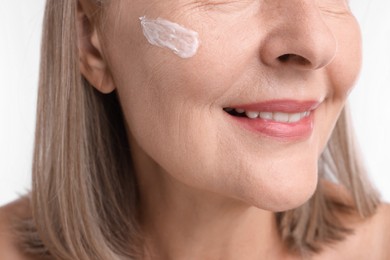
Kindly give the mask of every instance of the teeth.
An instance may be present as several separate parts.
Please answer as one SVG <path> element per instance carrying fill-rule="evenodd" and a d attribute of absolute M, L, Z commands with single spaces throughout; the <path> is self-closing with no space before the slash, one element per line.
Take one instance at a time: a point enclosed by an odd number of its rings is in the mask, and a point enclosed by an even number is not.
<path fill-rule="evenodd" d="M 260 112 L 259 115 L 259 117 L 263 119 L 272 120 L 273 118 L 273 113 L 271 112 Z"/>
<path fill-rule="evenodd" d="M 229 108 L 225 108 L 224 110 L 228 112 L 230 112 L 234 110 L 238 113 L 240 114 L 245 113 L 246 116 L 251 119 L 260 118 L 262 119 L 285 123 L 293 123 L 297 122 L 306 117 L 310 115 L 310 111 L 308 111 L 297 113 L 272 112 L 267 112 L 247 111 L 243 110 L 245 109 L 241 109 L 235 108 L 237 109 Z"/>
<path fill-rule="evenodd" d="M 259 116 L 259 112 L 251 111 L 246 111 L 245 113 L 248 118 L 252 118 L 253 119 L 258 117 Z"/>
<path fill-rule="evenodd" d="M 289 114 L 286 113 L 276 112 L 274 113 L 273 114 L 273 120 L 279 122 L 288 122 L 289 118 Z"/>
<path fill-rule="evenodd" d="M 272 116 L 272 112 L 260 112 L 259 115 L 260 118 L 265 119 L 272 120 L 273 114 Z"/>
<path fill-rule="evenodd" d="M 287 122 L 293 123 L 298 121 L 302 118 L 304 117 L 300 115 L 304 113 L 296 113 L 294 114 L 290 114 L 289 117 L 289 121 Z"/>

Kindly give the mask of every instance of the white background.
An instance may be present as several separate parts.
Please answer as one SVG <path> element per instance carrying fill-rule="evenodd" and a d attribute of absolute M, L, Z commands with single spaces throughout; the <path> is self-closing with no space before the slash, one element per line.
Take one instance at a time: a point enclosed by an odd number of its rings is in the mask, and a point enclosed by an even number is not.
<path fill-rule="evenodd" d="M 44 0 L 0 0 L 0 205 L 17 198 L 18 194 L 24 193 L 30 186 L 30 179 L 34 132 L 38 71 L 40 36 L 44 4 Z M 361 24 L 364 42 L 364 63 L 360 80 L 351 97 L 352 112 L 354 117 L 356 131 L 372 178 L 386 200 L 390 201 L 390 99 L 390 0 L 351 0 L 352 8 Z"/>

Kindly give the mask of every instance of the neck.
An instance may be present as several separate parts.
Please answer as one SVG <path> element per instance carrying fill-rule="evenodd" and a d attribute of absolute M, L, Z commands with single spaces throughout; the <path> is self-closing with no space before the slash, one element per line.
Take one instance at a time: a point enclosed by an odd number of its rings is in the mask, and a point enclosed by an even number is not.
<path fill-rule="evenodd" d="M 278 235 L 274 213 L 256 208 L 234 199 L 223 197 L 217 194 L 190 187 L 174 179 L 150 158 L 134 143 L 131 144 L 135 169 L 137 175 L 140 194 L 141 222 L 145 238 L 146 257 L 152 259 L 268 259 L 283 259 L 281 254 L 285 251 Z"/>

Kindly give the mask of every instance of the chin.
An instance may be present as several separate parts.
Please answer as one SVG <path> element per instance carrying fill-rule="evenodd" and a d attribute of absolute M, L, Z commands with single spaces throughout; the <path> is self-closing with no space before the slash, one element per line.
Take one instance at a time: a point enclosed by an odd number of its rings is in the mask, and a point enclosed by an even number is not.
<path fill-rule="evenodd" d="M 286 189 L 277 191 L 273 191 L 273 194 L 269 195 L 269 201 L 265 203 L 263 201 L 253 200 L 249 202 L 251 205 L 260 209 L 275 212 L 281 212 L 291 210 L 299 207 L 308 201 L 312 196 L 314 194 L 316 185 L 312 185 L 315 187 L 306 187 L 302 190 L 290 189 Z"/>
<path fill-rule="evenodd" d="M 269 204 L 266 210 L 274 212 L 281 212 L 286 211 L 297 208 L 301 206 L 309 200 L 313 195 L 316 189 L 317 185 L 310 185 L 312 186 L 307 186 L 303 189 L 299 190 L 293 189 L 295 190 L 287 190 L 287 189 L 280 193 L 274 198 L 274 202 L 273 204 Z"/>
<path fill-rule="evenodd" d="M 246 189 L 246 191 L 240 199 L 250 205 L 260 209 L 275 212 L 281 212 L 297 208 L 307 202 L 312 196 L 317 188 L 318 178 L 317 167 L 308 167 L 301 171 L 287 174 L 288 178 L 274 179 L 267 181 L 252 182 L 251 188 Z M 276 173 L 273 175 L 277 176 L 281 174 Z M 284 171 L 284 177 L 286 175 Z"/>

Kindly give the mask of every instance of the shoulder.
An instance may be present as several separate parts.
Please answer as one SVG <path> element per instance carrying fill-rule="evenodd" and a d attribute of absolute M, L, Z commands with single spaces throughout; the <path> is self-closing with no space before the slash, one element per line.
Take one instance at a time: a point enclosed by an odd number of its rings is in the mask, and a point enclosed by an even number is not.
<path fill-rule="evenodd" d="M 337 217 L 343 224 L 347 228 L 351 229 L 352 233 L 346 236 L 344 240 L 325 246 L 323 252 L 313 259 L 390 259 L 390 204 L 386 203 L 382 203 L 378 205 L 375 213 L 371 216 L 366 218 L 361 217 L 357 211 L 353 211 L 345 214 L 343 213 L 336 213 Z M 354 208 L 355 204 L 351 194 L 344 186 L 325 181 L 324 180 L 323 185 L 326 196 L 331 198 L 334 201 L 343 205 Z"/>
<path fill-rule="evenodd" d="M 23 198 L 18 200 L 4 206 L 0 207 L 0 259 L 25 260 L 29 260 L 32 258 L 29 258 L 22 253 L 18 246 L 16 233 L 14 230 L 17 219 L 23 219 L 29 217 L 29 204 L 27 198 Z"/>
<path fill-rule="evenodd" d="M 353 233 L 347 236 L 345 240 L 339 242 L 325 247 L 323 252 L 315 258 L 316 260 L 329 259 L 390 259 L 390 204 L 383 203 L 378 206 L 376 213 L 372 216 L 368 218 L 361 218 L 357 216 L 347 219 L 346 227 L 353 229 Z"/>
<path fill-rule="evenodd" d="M 390 204 L 388 203 L 384 203 L 378 208 L 377 217 L 376 229 L 377 231 L 380 235 L 381 244 L 383 255 L 383 259 L 390 259 Z"/>
<path fill-rule="evenodd" d="M 356 231 L 357 240 L 363 254 L 369 256 L 375 256 L 375 259 L 390 259 L 390 204 L 386 203 L 383 203 L 378 206 L 377 211 L 374 215 L 361 223 L 357 226 Z"/>

